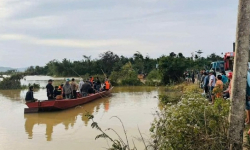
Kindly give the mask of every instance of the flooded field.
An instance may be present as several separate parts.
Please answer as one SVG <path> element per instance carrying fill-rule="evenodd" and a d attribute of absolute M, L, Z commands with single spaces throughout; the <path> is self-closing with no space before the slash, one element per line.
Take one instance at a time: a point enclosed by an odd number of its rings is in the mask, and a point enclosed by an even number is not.
<path fill-rule="evenodd" d="M 70 149 L 79 150 L 100 150 L 109 147 L 106 140 L 100 139 L 95 140 L 96 135 L 100 134 L 100 132 L 91 128 L 91 121 L 89 121 L 85 115 L 87 111 L 95 116 L 94 120 L 98 123 L 100 127 L 104 129 L 111 128 L 115 130 L 125 139 L 123 132 L 122 126 L 118 120 L 114 118 L 110 119 L 113 116 L 118 116 L 123 122 L 128 134 L 129 141 L 132 143 L 132 138 L 135 142 L 138 149 L 143 148 L 143 143 L 139 140 L 140 135 L 138 131 L 138 126 L 145 139 L 149 139 L 150 135 L 149 131 L 150 125 L 154 118 L 153 113 L 159 109 L 159 104 L 158 99 L 153 97 L 158 95 L 163 91 L 162 88 L 152 87 L 114 87 L 111 97 L 102 98 L 78 107 L 62 111 L 56 112 L 32 114 L 23 114 L 24 108 L 28 108 L 25 104 L 24 99 L 27 90 L 6 90 L 0 91 L 0 123 L 0 149 L 7 150 L 17 149 L 21 150 L 36 149 L 40 150 L 45 149 L 55 149 L 66 150 Z M 35 91 L 34 96 L 40 100 L 47 98 L 45 89 L 40 89 Z M 25 82 L 46 84 L 46 80 L 36 81 L 26 81 Z M 107 131 L 112 137 L 116 137 L 111 131 Z"/>

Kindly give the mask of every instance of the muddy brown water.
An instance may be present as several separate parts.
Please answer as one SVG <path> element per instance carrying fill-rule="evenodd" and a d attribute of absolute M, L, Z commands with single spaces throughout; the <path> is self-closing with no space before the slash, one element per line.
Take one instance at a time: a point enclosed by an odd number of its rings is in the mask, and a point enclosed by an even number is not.
<path fill-rule="evenodd" d="M 121 124 L 118 119 L 110 117 L 114 116 L 118 116 L 123 122 L 127 132 L 129 141 L 131 144 L 133 139 L 138 149 L 143 149 L 143 144 L 140 139 L 140 135 L 138 131 L 138 126 L 145 140 L 150 139 L 150 133 L 149 131 L 150 125 L 154 118 L 153 114 L 159 109 L 159 101 L 155 97 L 163 92 L 163 88 L 153 87 L 114 87 L 111 97 L 102 98 L 75 108 L 62 111 L 45 113 L 25 114 L 23 112 L 27 107 L 24 102 L 24 98 L 27 90 L 1 90 L 0 93 L 0 150 L 26 150 L 33 149 L 42 150 L 44 149 L 51 150 L 55 149 L 66 150 L 72 149 L 77 150 L 101 150 L 109 147 L 110 143 L 108 144 L 106 140 L 100 139 L 95 140 L 96 135 L 100 134 L 100 132 L 91 128 L 92 121 L 88 120 L 85 114 L 88 112 L 94 115 L 94 119 L 102 129 L 112 128 L 118 132 L 125 141 L 125 138 Z M 46 89 L 40 89 L 35 91 L 34 96 L 41 100 L 46 98 Z M 116 138 L 115 134 L 110 131 L 106 131 L 112 137 Z"/>

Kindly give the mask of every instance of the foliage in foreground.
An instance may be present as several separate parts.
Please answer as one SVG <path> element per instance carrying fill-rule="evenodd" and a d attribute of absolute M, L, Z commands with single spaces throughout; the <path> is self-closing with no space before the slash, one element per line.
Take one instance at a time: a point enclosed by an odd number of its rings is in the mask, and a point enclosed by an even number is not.
<path fill-rule="evenodd" d="M 229 102 L 222 99 L 217 99 L 214 105 L 208 105 L 208 101 L 195 92 L 190 92 L 184 94 L 181 99 L 178 103 L 174 105 L 168 104 L 162 112 L 157 112 L 157 117 L 153 123 L 151 128 L 152 136 L 155 145 L 155 149 L 164 150 L 177 150 L 181 149 L 190 150 L 195 150 L 208 149 L 213 150 L 224 149 L 228 149 L 228 145 L 227 134 L 229 124 L 228 123 L 229 106 L 230 106 Z"/>
<path fill-rule="evenodd" d="M 87 118 L 93 121 L 92 122 L 91 127 L 96 129 L 100 131 L 102 133 L 98 135 L 97 135 L 95 139 L 103 138 L 104 139 L 108 139 L 111 143 L 112 141 L 112 147 L 108 148 L 108 150 L 137 150 L 136 146 L 134 145 L 132 149 L 132 146 L 129 144 L 126 131 L 124 126 L 123 123 L 120 118 L 116 116 L 112 117 L 113 118 L 117 118 L 121 123 L 123 127 L 124 132 L 126 139 L 126 141 L 124 141 L 121 137 L 114 129 L 110 128 L 104 131 L 99 127 L 98 123 L 94 121 L 94 116 L 88 113 L 85 116 L 89 117 Z M 104 132 L 108 130 L 110 130 L 112 131 L 117 135 L 118 139 L 114 139 L 109 136 L 109 135 Z M 147 147 L 143 138 L 141 134 L 142 133 L 140 133 L 142 141 L 143 141 L 145 146 L 145 150 L 147 150 Z M 139 132 L 141 131 L 138 128 Z"/>

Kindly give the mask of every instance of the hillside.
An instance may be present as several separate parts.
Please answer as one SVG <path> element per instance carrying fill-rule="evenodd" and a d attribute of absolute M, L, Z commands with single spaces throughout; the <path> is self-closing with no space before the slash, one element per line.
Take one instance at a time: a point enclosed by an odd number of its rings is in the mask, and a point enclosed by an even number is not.
<path fill-rule="evenodd" d="M 5 67 L 1 67 L 0 65 L 0 72 L 6 72 L 6 71 L 15 69 L 19 71 L 19 72 L 23 72 L 28 68 L 17 68 Z"/>

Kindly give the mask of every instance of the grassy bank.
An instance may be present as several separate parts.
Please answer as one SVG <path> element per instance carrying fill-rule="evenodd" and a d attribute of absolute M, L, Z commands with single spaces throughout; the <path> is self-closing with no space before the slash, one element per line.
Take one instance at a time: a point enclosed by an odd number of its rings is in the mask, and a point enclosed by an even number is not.
<path fill-rule="evenodd" d="M 160 96 L 160 100 L 165 104 L 164 109 L 160 112 L 156 112 L 156 117 L 154 121 L 150 130 L 152 133 L 152 139 L 154 144 L 154 149 L 160 149 L 164 150 L 167 149 L 174 150 L 183 149 L 187 150 L 202 149 L 210 149 L 215 150 L 228 148 L 228 139 L 227 139 L 229 107 L 230 106 L 229 102 L 222 99 L 216 99 L 215 104 L 213 105 L 209 105 L 208 100 L 201 96 L 202 90 L 196 85 L 190 84 L 179 84 L 181 85 L 171 86 L 166 89 L 166 95 Z M 167 94 L 169 91 L 179 94 L 173 95 Z"/>

